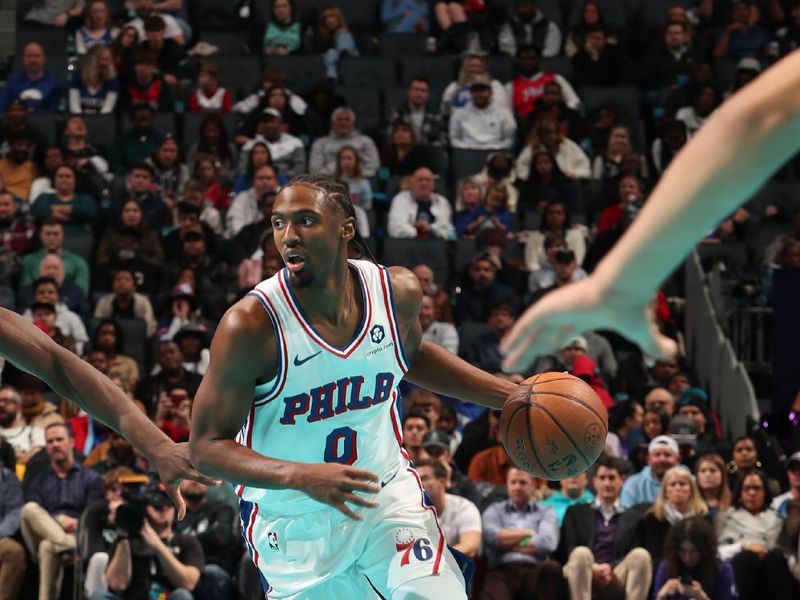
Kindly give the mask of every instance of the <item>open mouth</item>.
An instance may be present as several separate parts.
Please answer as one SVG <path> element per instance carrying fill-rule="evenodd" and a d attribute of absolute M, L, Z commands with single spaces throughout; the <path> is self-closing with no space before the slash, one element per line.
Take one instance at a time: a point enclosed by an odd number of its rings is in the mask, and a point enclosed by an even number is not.
<path fill-rule="evenodd" d="M 304 267 L 305 263 L 305 257 L 301 253 L 297 252 L 289 252 L 284 256 L 284 260 L 289 271 L 294 272 L 300 271 Z"/>

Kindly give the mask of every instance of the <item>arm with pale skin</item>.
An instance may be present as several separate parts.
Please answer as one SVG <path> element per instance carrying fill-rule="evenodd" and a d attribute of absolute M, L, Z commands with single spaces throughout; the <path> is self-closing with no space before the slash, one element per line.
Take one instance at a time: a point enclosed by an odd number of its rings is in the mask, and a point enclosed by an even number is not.
<path fill-rule="evenodd" d="M 549 294 L 530 308 L 517 322 L 500 348 L 507 355 L 502 366 L 511 373 L 533 359 L 563 346 L 570 337 L 580 332 L 599 329 L 613 329 L 623 334 L 653 356 L 673 355 L 677 349 L 675 343 L 659 333 L 653 317 L 651 300 L 662 281 L 672 272 L 707 231 L 718 223 L 759 189 L 769 175 L 795 153 L 800 145 L 800 96 L 795 92 L 800 84 L 800 51 L 796 51 L 779 62 L 720 107 L 670 164 L 640 213 L 621 239 L 589 278 Z"/>
<path fill-rule="evenodd" d="M 147 417 L 119 387 L 93 367 L 57 344 L 37 327 L 12 311 L 0 307 L 0 354 L 21 369 L 45 381 L 58 395 L 75 403 L 88 413 L 125 437 L 158 471 L 181 517 L 186 510 L 178 488 L 181 479 L 188 478 L 214 485 L 215 481 L 197 474 L 189 461 L 187 444 L 175 444 L 150 421 Z"/>

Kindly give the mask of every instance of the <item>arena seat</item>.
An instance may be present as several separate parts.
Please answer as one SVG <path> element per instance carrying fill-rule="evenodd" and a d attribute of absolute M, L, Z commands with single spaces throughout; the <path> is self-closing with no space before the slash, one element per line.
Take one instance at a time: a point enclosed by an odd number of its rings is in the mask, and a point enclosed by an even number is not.
<path fill-rule="evenodd" d="M 627 20 L 626 9 L 626 0 L 595 0 L 600 8 L 600 12 L 605 23 L 621 29 L 625 28 Z M 566 3 L 570 5 L 568 19 L 565 21 L 567 30 L 571 29 L 579 21 L 585 1 L 579 1 L 573 0 Z M 646 0 L 645 2 L 637 3 L 637 7 L 650 2 L 654 0 Z"/>
<path fill-rule="evenodd" d="M 406 57 L 401 59 L 400 64 L 401 73 L 400 78 L 401 85 L 405 87 L 415 75 L 424 77 L 434 85 L 440 85 L 445 86 L 455 78 L 455 68 L 453 57 L 446 55 L 440 56 Z"/>
<path fill-rule="evenodd" d="M 593 86 L 584 86 L 578 90 L 578 94 L 582 101 L 585 110 L 589 113 L 603 105 L 622 111 L 621 117 L 624 122 L 631 123 L 639 120 L 640 116 L 641 94 L 635 86 L 611 86 L 607 87 Z"/>
<path fill-rule="evenodd" d="M 303 94 L 309 91 L 318 82 L 326 79 L 325 67 L 321 56 L 315 55 L 300 55 L 280 57 L 275 56 L 265 57 L 264 66 L 273 66 L 282 69 L 285 75 L 287 87 L 295 93 Z"/>
<path fill-rule="evenodd" d="M 571 61 L 565 57 L 543 57 L 541 60 L 541 69 L 544 71 L 552 72 L 560 75 L 572 83 L 573 69 Z"/>
<path fill-rule="evenodd" d="M 440 283 L 447 290 L 451 274 L 448 256 L 447 241 L 439 239 L 400 239 L 387 237 L 384 241 L 382 263 L 388 266 L 397 265 L 411 268 L 422 263 L 427 264 L 434 272 L 436 281 Z"/>
<path fill-rule="evenodd" d="M 154 114 L 153 123 L 153 128 L 162 135 L 170 135 L 177 138 L 177 128 L 175 116 L 173 113 L 160 112 Z M 128 132 L 132 127 L 129 114 L 124 114 L 122 122 L 122 132 Z"/>
<path fill-rule="evenodd" d="M 485 334 L 491 332 L 491 327 L 486 322 L 475 322 L 467 321 L 458 326 L 459 344 L 458 352 L 459 356 L 463 357 L 467 349 L 478 339 Z"/>
<path fill-rule="evenodd" d="M 396 66 L 394 61 L 388 58 L 376 57 L 349 57 L 340 63 L 339 72 L 341 84 L 345 86 L 360 86 L 364 88 L 378 88 L 383 89 L 396 84 Z"/>
<path fill-rule="evenodd" d="M 29 125 L 42 134 L 47 141 L 47 145 L 55 145 L 58 137 L 57 125 L 58 121 L 58 117 L 57 113 L 33 112 L 28 114 L 28 121 Z"/>
<path fill-rule="evenodd" d="M 203 31 L 196 34 L 197 39 L 206 42 L 215 46 L 219 49 L 218 53 L 208 58 L 213 62 L 215 56 L 224 56 L 239 57 L 250 53 L 247 43 L 247 38 L 243 35 L 241 31 Z"/>
<path fill-rule="evenodd" d="M 64 248 L 82 257 L 89 263 L 93 262 L 92 259 L 95 242 L 93 233 L 87 232 L 82 232 L 80 233 L 65 233 L 64 238 Z"/>
<path fill-rule="evenodd" d="M 383 119 L 383 113 L 381 107 L 380 98 L 378 89 L 353 85 L 350 86 L 340 86 L 336 88 L 337 93 L 341 94 L 346 100 L 346 105 L 354 111 L 356 115 L 356 125 L 359 130 L 374 138 Z"/>
<path fill-rule="evenodd" d="M 261 84 L 261 67 L 259 57 L 254 55 L 226 56 L 213 55 L 206 62 L 218 65 L 222 71 L 220 83 L 230 91 L 234 99 L 250 94 L 259 89 Z"/>
<path fill-rule="evenodd" d="M 391 59 L 398 59 L 406 57 L 421 57 L 427 54 L 426 42 L 428 35 L 425 33 L 397 33 L 385 32 L 380 35 L 378 45 L 379 55 Z"/>
<path fill-rule="evenodd" d="M 89 143 L 100 149 L 109 149 L 114 143 L 116 136 L 116 129 L 117 125 L 115 116 L 112 114 L 82 114 L 81 117 L 87 125 L 87 135 Z"/>
<path fill-rule="evenodd" d="M 23 25 L 17 29 L 15 47 L 16 63 L 21 65 L 22 59 L 22 51 L 27 44 L 31 42 L 36 42 L 41 45 L 48 59 L 52 56 L 66 56 L 67 50 L 68 32 L 64 29 L 41 27 L 27 27 Z"/>
<path fill-rule="evenodd" d="M 468 176 L 476 174 L 482 170 L 485 165 L 486 158 L 493 150 L 480 150 L 458 149 L 453 148 L 451 153 L 452 175 L 454 189 L 457 188 L 459 182 Z"/>
<path fill-rule="evenodd" d="M 507 55 L 503 54 L 498 54 L 496 55 L 491 55 L 486 57 L 486 62 L 488 70 L 492 77 L 503 83 L 507 83 L 513 79 L 515 71 L 514 59 Z"/>

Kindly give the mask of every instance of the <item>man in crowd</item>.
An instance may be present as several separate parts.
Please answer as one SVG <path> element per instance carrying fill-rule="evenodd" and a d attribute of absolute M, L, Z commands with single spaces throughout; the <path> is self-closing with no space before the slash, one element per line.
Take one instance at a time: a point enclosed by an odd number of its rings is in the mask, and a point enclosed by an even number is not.
<path fill-rule="evenodd" d="M 393 125 L 398 122 L 403 122 L 408 124 L 412 127 L 418 144 L 424 146 L 436 146 L 443 147 L 448 145 L 447 128 L 441 113 L 429 107 L 430 82 L 422 76 L 416 76 L 411 79 L 406 90 L 406 97 L 404 101 L 387 112 L 385 136 L 388 140 Z"/>
<path fill-rule="evenodd" d="M 45 71 L 46 58 L 43 47 L 38 42 L 30 42 L 24 47 L 22 59 L 24 70 L 9 76 L 6 80 L 5 85 L 0 91 L 0 111 L 5 111 L 10 101 L 14 99 L 21 99 L 25 104 L 28 111 L 35 112 L 56 112 L 59 108 L 62 90 L 59 80 Z"/>
<path fill-rule="evenodd" d="M 623 83 L 627 78 L 627 57 L 618 44 L 609 44 L 606 31 L 601 24 L 586 26 L 584 31 L 585 43 L 572 58 L 574 73 L 573 79 L 578 86 L 613 86 Z"/>
<path fill-rule="evenodd" d="M 513 326 L 516 319 L 516 311 L 510 304 L 501 303 L 491 307 L 487 321 L 490 330 L 476 338 L 465 350 L 464 358 L 473 365 L 492 373 L 501 373 L 502 356 L 499 350 L 500 343 Z"/>
<path fill-rule="evenodd" d="M 411 412 L 404 416 L 401 424 L 403 436 L 403 446 L 414 463 L 428 457 L 422 446 L 422 441 L 425 434 L 430 430 L 432 425 L 427 416 L 419 412 Z"/>
<path fill-rule="evenodd" d="M 436 509 L 440 527 L 449 545 L 471 558 L 475 558 L 481 545 L 482 529 L 481 516 L 476 506 L 465 498 L 447 493 L 446 488 L 448 480 L 448 474 L 446 468 L 439 460 L 424 460 L 415 464 L 423 486 L 430 497 Z"/>
<path fill-rule="evenodd" d="M 66 280 L 66 272 L 64 262 L 58 254 L 46 254 L 39 264 L 39 278 L 52 278 L 58 285 L 59 297 L 65 306 L 83 318 L 88 317 L 88 301 L 85 293 L 79 286 Z M 21 286 L 17 296 L 18 306 L 29 306 L 33 301 L 35 294 L 35 283 L 25 286 Z"/>
<path fill-rule="evenodd" d="M 585 472 L 573 477 L 559 480 L 560 490 L 542 501 L 542 505 L 551 507 L 557 515 L 559 528 L 562 525 L 565 514 L 570 507 L 581 504 L 590 504 L 595 498 L 594 494 L 588 490 L 588 476 Z"/>
<path fill-rule="evenodd" d="M 76 545 L 76 533 L 80 515 L 90 503 L 102 497 L 101 477 L 95 472 L 75 462 L 72 449 L 72 436 L 66 424 L 52 424 L 45 429 L 46 450 L 50 460 L 47 468 L 35 476 L 28 482 L 25 492 L 26 504 L 22 507 L 21 516 L 22 535 L 29 552 L 38 559 L 40 571 L 39 600 L 54 600 L 59 597 L 64 565 L 62 561 L 63 553 L 74 549 Z"/>
<path fill-rule="evenodd" d="M 623 597 L 629 600 L 646 600 L 652 579 L 652 562 L 648 551 L 636 547 L 636 536 L 641 515 L 637 511 L 626 510 L 618 498 L 623 486 L 622 465 L 619 459 L 603 454 L 597 461 L 592 483 L 598 495 L 591 503 L 585 503 L 567 508 L 561 529 L 560 557 L 566 561 L 563 571 L 568 583 L 571 600 L 590 600 L 594 597 Z"/>
<path fill-rule="evenodd" d="M 559 84 L 564 101 L 569 108 L 575 110 L 580 106 L 580 99 L 568 81 L 561 75 L 546 71 L 541 71 L 540 66 L 541 52 L 533 45 L 520 45 L 516 52 L 516 75 L 512 81 L 506 84 L 507 97 L 511 100 L 510 108 L 518 119 L 523 120 L 536 110 L 536 104 L 544 95 L 547 84 L 555 82 Z"/>
<path fill-rule="evenodd" d="M 17 540 L 20 524 L 20 515 L 23 504 L 23 493 L 15 472 L 0 465 L 0 600 L 12 600 L 16 598 L 24 577 L 26 568 L 26 558 L 24 548 Z"/>
<path fill-rule="evenodd" d="M 10 253 L 16 262 L 20 261 L 22 257 L 28 250 L 31 243 L 35 227 L 31 220 L 19 213 L 20 205 L 12 194 L 7 191 L 0 191 L 0 248 Z"/>
<path fill-rule="evenodd" d="M 454 313 L 456 322 L 460 324 L 466 321 L 486 322 L 488 318 L 491 307 L 506 304 L 516 310 L 517 302 L 516 293 L 512 289 L 498 281 L 496 277 L 498 266 L 493 257 L 487 253 L 481 253 L 474 258 L 469 268 L 467 280 L 463 284 L 461 292 L 456 299 Z"/>
<path fill-rule="evenodd" d="M 688 80 L 690 69 L 698 60 L 697 54 L 690 46 L 690 38 L 687 30 L 688 24 L 680 22 L 670 22 L 665 25 L 663 42 L 653 47 L 645 58 L 641 80 L 655 92 L 665 92 L 670 91 L 681 84 L 681 79 Z"/>
<path fill-rule="evenodd" d="M 240 155 L 240 169 L 245 170 L 252 147 L 258 142 L 265 143 L 268 148 L 272 164 L 278 172 L 290 179 L 306 171 L 306 153 L 304 145 L 299 138 L 284 131 L 284 125 L 281 114 L 276 108 L 268 107 L 262 113 L 256 126 L 256 136 L 243 145 Z"/>
<path fill-rule="evenodd" d="M 680 463 L 680 450 L 677 442 L 671 437 L 667 435 L 660 435 L 653 439 L 648 446 L 647 466 L 639 472 L 631 476 L 625 481 L 621 495 L 621 504 L 628 509 L 642 503 L 653 503 L 658 496 L 663 476 L 669 468 L 676 466 Z"/>
<path fill-rule="evenodd" d="M 443 322 L 435 320 L 435 310 L 434 299 L 431 295 L 423 294 L 419 314 L 419 320 L 422 331 L 422 339 L 439 345 L 454 354 L 458 354 L 459 342 L 458 332 L 452 323 Z"/>
<path fill-rule="evenodd" d="M 112 172 L 116 175 L 126 176 L 134 165 L 144 162 L 159 147 L 163 136 L 153 127 L 154 110 L 148 103 L 140 103 L 132 106 L 130 110 L 131 115 L 132 127 L 129 131 L 117 137 L 112 150 L 110 163 Z"/>
<path fill-rule="evenodd" d="M 473 79 L 470 88 L 471 104 L 456 110 L 451 115 L 449 125 L 449 136 L 452 147 L 462 149 L 489 150 L 510 149 L 513 145 L 516 132 L 516 124 L 513 116 L 506 106 L 496 106 L 491 103 L 492 98 L 491 79 L 485 75 L 479 75 Z"/>
<path fill-rule="evenodd" d="M 146 336 L 151 337 L 156 333 L 157 324 L 151 302 L 147 296 L 137 292 L 133 273 L 130 269 L 120 268 L 115 271 L 112 279 L 111 292 L 102 296 L 97 302 L 94 314 L 94 318 L 140 319 L 144 321 L 146 326 Z"/>
<path fill-rule="evenodd" d="M 428 167 L 420 167 L 413 173 L 410 188 L 395 195 L 391 203 L 388 219 L 388 236 L 393 238 L 450 239 L 454 234 L 454 227 L 452 221 L 452 211 L 449 201 L 443 196 L 434 192 L 435 180 L 433 172 Z"/>
<path fill-rule="evenodd" d="M 251 188 L 241 192 L 235 197 L 228 210 L 225 220 L 225 239 L 232 239 L 246 226 L 264 217 L 259 210 L 259 200 L 268 192 L 276 192 L 278 187 L 276 168 L 270 165 L 264 165 L 255 170 L 253 177 L 253 184 Z"/>
<path fill-rule="evenodd" d="M 350 108 L 340 107 L 333 111 L 331 118 L 331 127 L 329 135 L 317 139 L 311 146 L 308 171 L 312 173 L 324 173 L 331 174 L 335 173 L 338 151 L 345 146 L 351 146 L 357 151 L 361 166 L 362 176 L 367 177 L 374 177 L 380 165 L 379 153 L 375 144 L 370 137 L 361 133 L 355 129 L 356 115 Z"/>
<path fill-rule="evenodd" d="M 779 513 L 783 518 L 787 517 L 788 511 L 790 506 L 800 509 L 800 451 L 793 453 L 788 459 L 786 469 L 786 474 L 789 484 L 789 489 L 784 493 L 774 498 L 771 504 L 771 508 Z"/>
<path fill-rule="evenodd" d="M 184 47 L 173 39 L 166 37 L 166 24 L 163 17 L 154 15 L 147 18 L 144 22 L 144 27 L 146 39 L 140 44 L 140 48 L 144 48 L 155 52 L 157 56 L 157 66 L 165 82 L 172 85 L 176 84 L 188 60 L 188 55 Z"/>
<path fill-rule="evenodd" d="M 0 161 L 0 175 L 4 183 L 4 191 L 11 193 L 22 202 L 32 203 L 33 199 L 29 197 L 33 182 L 38 176 L 38 169 L 33 160 L 33 143 L 26 133 L 14 133 L 9 141 L 9 152 Z"/>
<path fill-rule="evenodd" d="M 566 249 L 553 251 L 553 279 L 551 284 L 544 287 L 538 288 L 531 298 L 531 304 L 535 303 L 550 292 L 585 278 L 587 274 L 577 264 L 575 254 L 572 250 Z"/>
<path fill-rule="evenodd" d="M 150 16 L 158 16 L 163 20 L 165 27 L 165 38 L 173 40 L 179 44 L 184 45 L 186 42 L 180 26 L 177 20 L 169 14 L 155 12 L 154 7 L 155 3 L 154 0 L 137 0 L 133 3 L 136 13 L 136 17 L 125 25 L 134 27 L 137 31 L 138 37 L 141 41 L 146 38 L 145 23 Z M 170 4 L 162 2 L 162 5 Z"/>
<path fill-rule="evenodd" d="M 183 366 L 183 357 L 179 347 L 173 340 L 160 341 L 156 351 L 157 360 L 160 370 L 159 374 L 142 379 L 137 387 L 134 397 L 141 401 L 150 412 L 155 409 L 157 403 L 162 394 L 167 394 L 174 389 L 180 388 L 187 391 L 190 398 L 194 398 L 202 378 L 199 374 L 188 372 Z"/>
<path fill-rule="evenodd" d="M 535 487 L 534 477 L 517 468 L 510 468 L 506 482 L 509 499 L 492 504 L 483 512 L 483 540 L 489 566 L 479 598 L 487 600 L 511 600 L 517 596 L 542 600 L 556 600 L 561 598 L 565 587 L 560 565 L 549 557 L 558 547 L 559 533 L 556 515 L 551 508 L 543 506 L 532 499 Z"/>
<path fill-rule="evenodd" d="M 47 254 L 56 254 L 64 264 L 64 281 L 76 285 L 87 297 L 90 292 L 90 273 L 88 264 L 84 258 L 64 248 L 64 230 L 63 225 L 51 216 L 42 221 L 39 232 L 39 238 L 42 246 L 42 250 L 23 256 L 20 271 L 20 287 L 32 284 L 40 277 L 40 265 Z"/>
<path fill-rule="evenodd" d="M 516 56 L 517 48 L 527 45 L 533 45 L 544 57 L 551 57 L 556 56 L 560 53 L 562 44 L 562 35 L 557 25 L 546 18 L 538 8 L 536 0 L 515 0 L 515 14 L 510 21 L 503 24 L 498 34 L 500 51 L 512 56 Z"/>
<path fill-rule="evenodd" d="M 26 423 L 21 414 L 21 397 L 19 393 L 14 387 L 7 385 L 0 388 L 0 437 L 13 446 L 16 456 L 16 463 L 25 465 L 31 457 L 45 446 L 44 429 Z"/>
<path fill-rule="evenodd" d="M 75 351 L 78 355 L 82 355 L 85 344 L 90 340 L 84 324 L 78 314 L 71 310 L 61 301 L 58 284 L 52 277 L 41 277 L 34 283 L 34 303 L 51 304 L 55 308 L 56 316 L 56 325 L 64 336 L 71 337 L 75 342 Z M 28 319 L 33 320 L 33 312 L 30 308 L 22 314 Z"/>
<path fill-rule="evenodd" d="M 673 415 L 675 408 L 675 400 L 671 393 L 666 388 L 658 387 L 649 391 L 645 397 L 645 410 L 655 410 L 663 412 L 669 417 Z"/>

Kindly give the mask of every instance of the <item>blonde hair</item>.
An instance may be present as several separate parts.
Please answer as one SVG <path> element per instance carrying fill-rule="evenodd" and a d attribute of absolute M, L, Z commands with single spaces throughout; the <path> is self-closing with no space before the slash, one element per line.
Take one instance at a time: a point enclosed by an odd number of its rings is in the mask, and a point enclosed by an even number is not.
<path fill-rule="evenodd" d="M 669 469 L 664 475 L 662 479 L 659 494 L 652 507 L 648 510 L 648 514 L 652 514 L 659 520 L 665 520 L 666 516 L 665 511 L 665 506 L 668 502 L 666 495 L 669 480 L 675 477 L 681 477 L 685 479 L 689 482 L 691 490 L 691 495 L 689 501 L 689 509 L 693 516 L 703 516 L 707 514 L 709 510 L 692 474 L 684 465 L 679 465 Z"/>
<path fill-rule="evenodd" d="M 100 70 L 100 57 L 103 52 L 107 51 L 111 52 L 109 48 L 103 45 L 96 45 L 87 51 L 81 62 L 80 71 L 81 79 L 85 85 L 98 85 L 107 80 L 113 79 L 116 75 L 116 71 L 112 60 L 107 78 Z"/>
<path fill-rule="evenodd" d="M 472 60 L 476 60 L 480 61 L 483 67 L 483 74 L 489 75 L 488 67 L 485 58 L 477 54 L 469 54 L 463 60 L 459 71 L 457 80 L 460 85 L 465 85 L 470 83 L 467 76 L 467 64 Z"/>

